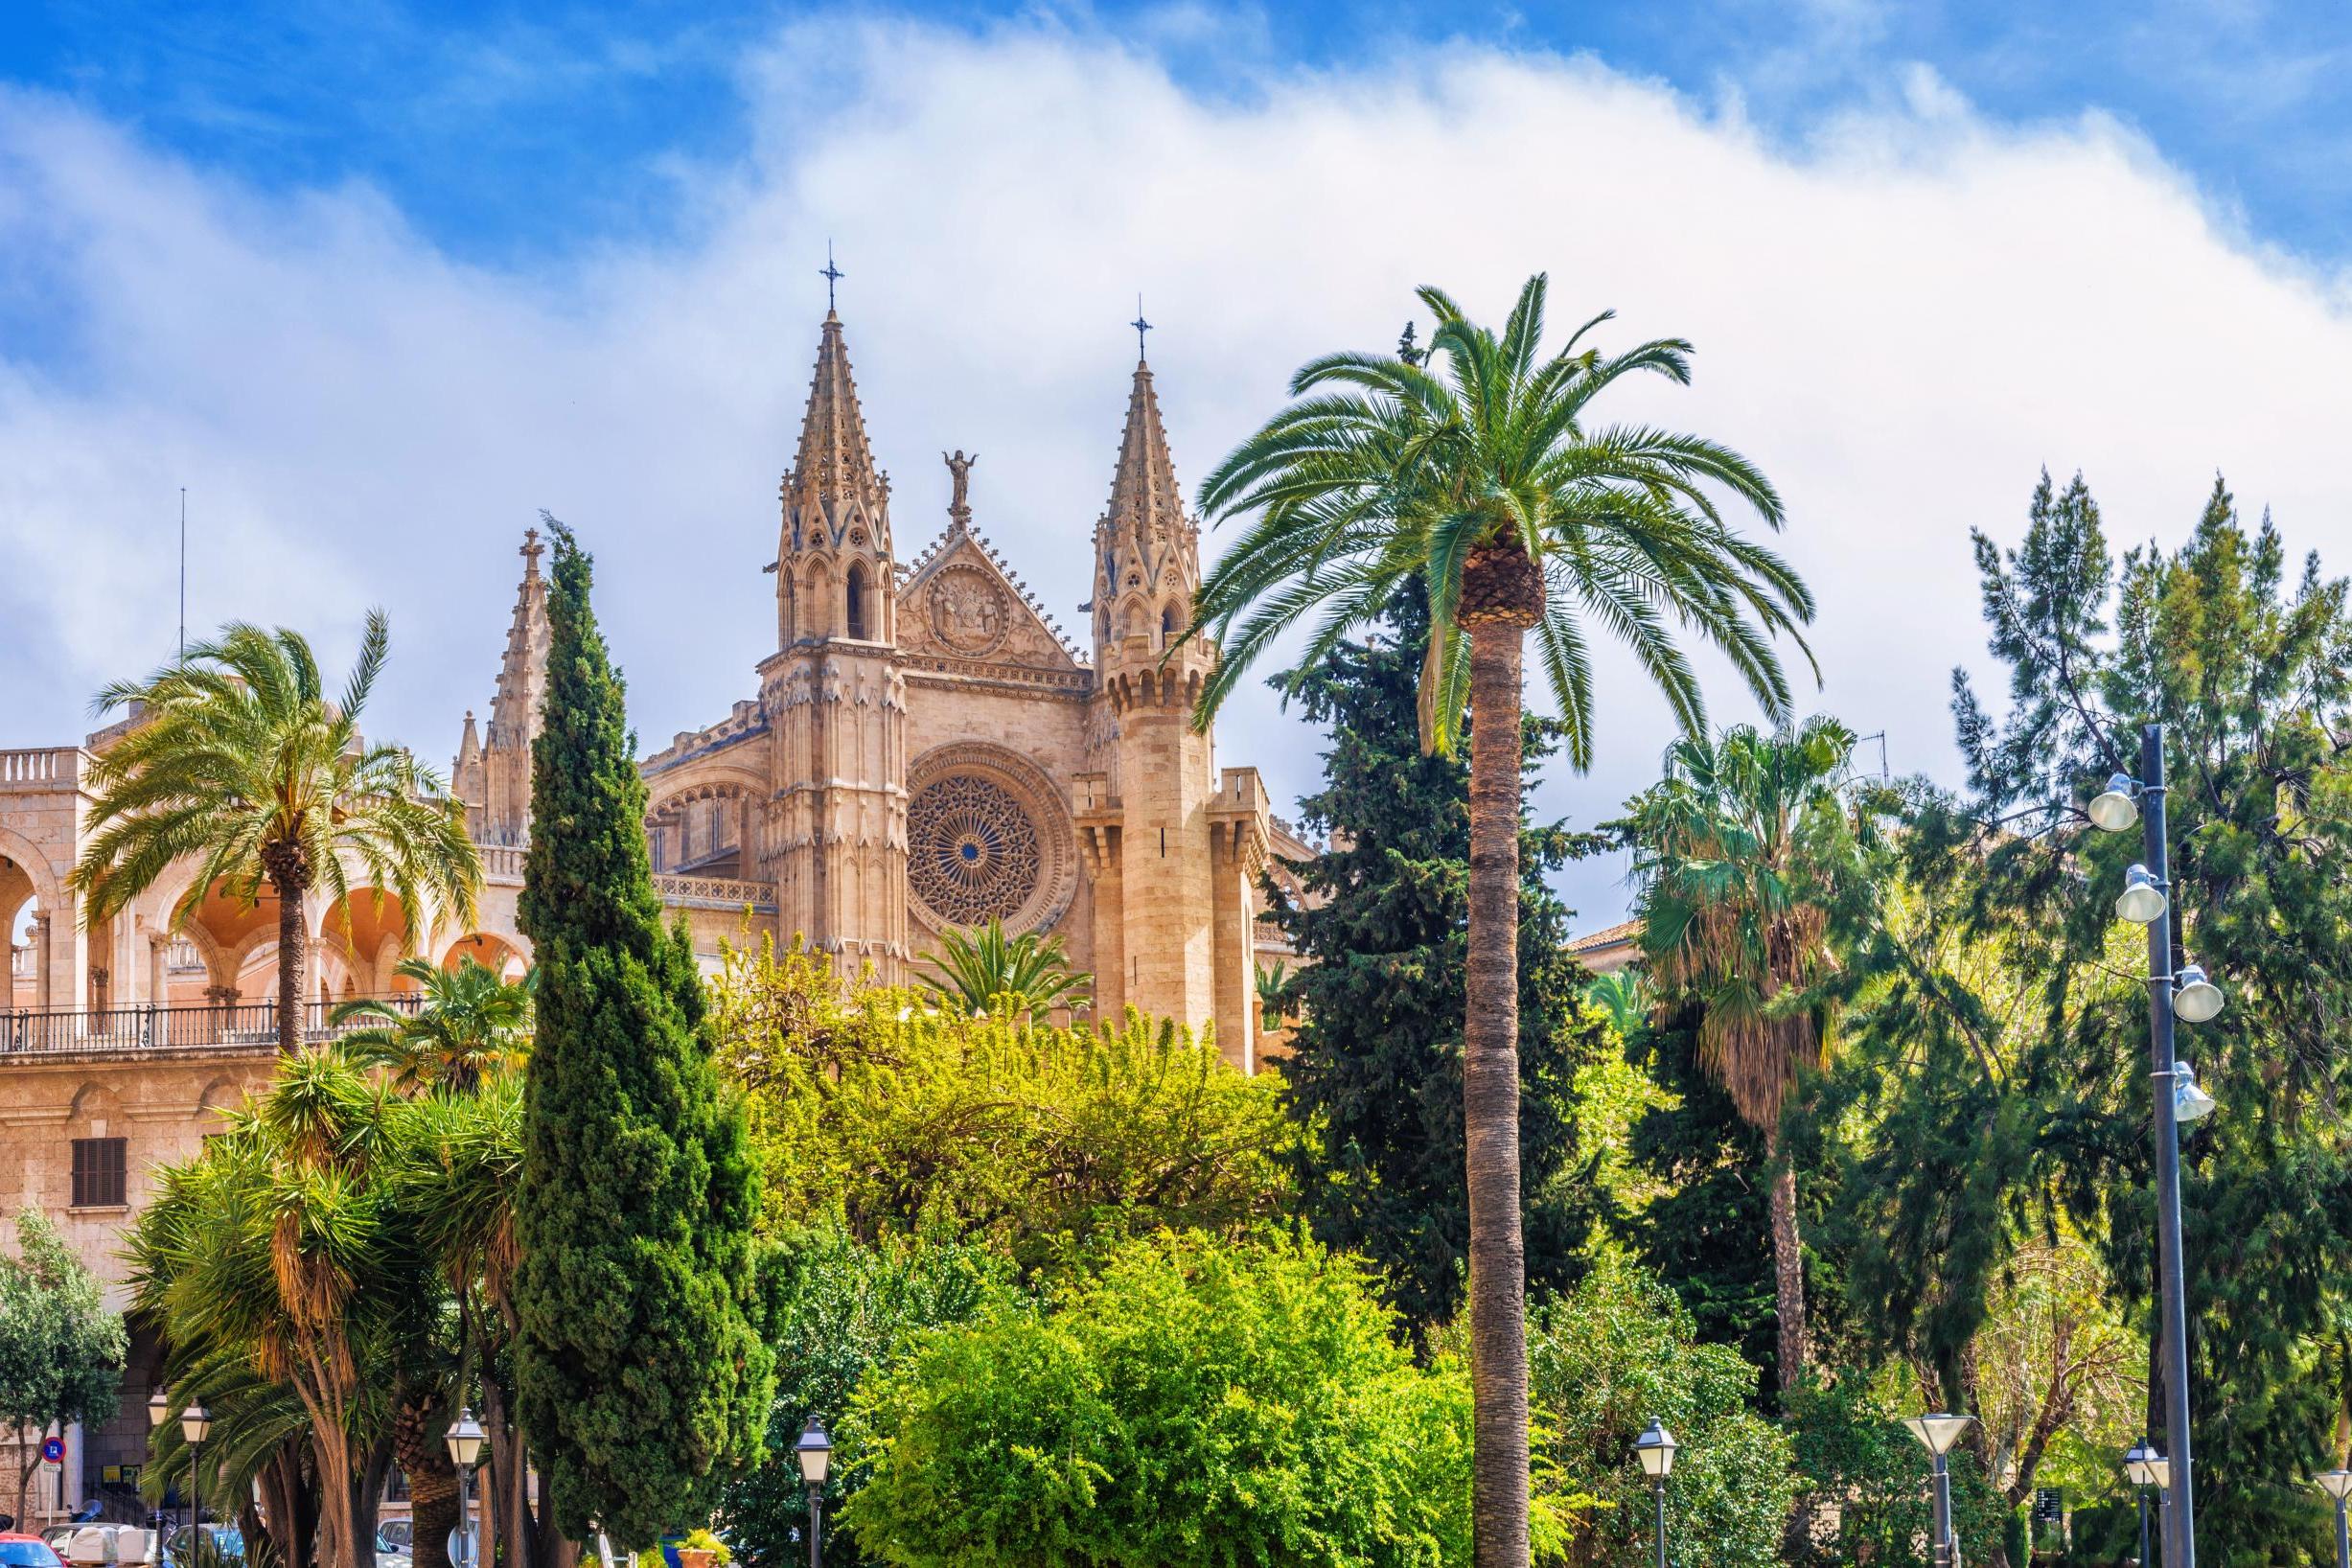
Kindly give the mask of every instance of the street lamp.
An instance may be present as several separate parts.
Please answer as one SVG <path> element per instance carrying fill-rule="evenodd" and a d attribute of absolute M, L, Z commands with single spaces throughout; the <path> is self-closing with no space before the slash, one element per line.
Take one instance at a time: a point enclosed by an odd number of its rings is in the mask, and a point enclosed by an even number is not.
<path fill-rule="evenodd" d="M 170 1406 L 169 1394 L 163 1386 L 158 1385 L 151 1394 L 147 1405 L 151 1430 L 160 1429 L 168 1418 Z M 161 1495 L 159 1493 L 156 1520 L 159 1528 L 168 1530 L 168 1514 L 163 1510 Z"/>
<path fill-rule="evenodd" d="M 458 1477 L 459 1518 L 457 1524 L 458 1568 L 468 1568 L 473 1557 L 470 1485 L 472 1469 L 477 1462 L 486 1441 L 486 1434 L 468 1407 L 462 1405 L 459 1417 L 447 1432 L 445 1441 Z"/>
<path fill-rule="evenodd" d="M 202 1522 L 197 1488 L 198 1449 L 209 1434 L 211 1418 L 205 1407 L 199 1403 L 191 1402 L 181 1411 L 181 1427 L 190 1451 L 190 1472 L 188 1551 L 194 1561 Z"/>
<path fill-rule="evenodd" d="M 1974 1418 L 1970 1416 L 1936 1413 L 1906 1418 L 1904 1424 L 1928 1451 L 1932 1460 L 1932 1550 L 1935 1568 L 1955 1568 L 1957 1559 L 1953 1540 L 1950 1489 L 1947 1457 L 1948 1450 Z"/>
<path fill-rule="evenodd" d="M 1654 1418 L 1634 1442 L 1635 1454 L 1652 1487 L 1655 1506 L 1657 1568 L 1668 1568 L 1667 1529 L 1665 1495 L 1665 1482 L 1672 1467 L 1679 1444 L 1659 1420 Z"/>
<path fill-rule="evenodd" d="M 2127 830 L 2137 821 L 2139 814 L 2136 798 L 2140 787 L 2125 773 L 2112 773 L 2105 789 L 2091 799 L 2087 810 L 2094 825 L 2104 831 L 2113 832 Z"/>
<path fill-rule="evenodd" d="M 2191 1124 L 2211 1115 L 2217 1109 L 2217 1101 L 2196 1082 L 2192 1064 L 2185 1060 L 2177 1060 L 2176 1065 L 2173 1100 L 2175 1120 L 2179 1125 Z"/>
<path fill-rule="evenodd" d="M 2089 805 L 2093 824 L 2104 831 L 2124 831 L 2137 819 L 2143 830 L 2142 863 L 2131 867 L 2114 908 L 2119 918 L 2147 926 L 2152 1099 L 2156 1154 L 2160 1347 L 2166 1423 L 2165 1446 L 2172 1484 L 2164 1488 L 2168 1568 L 2195 1568 L 2194 1508 L 2179 1174 L 2179 1124 L 2211 1112 L 2212 1102 L 2175 1058 L 2175 1019 L 2201 1024 L 2219 1015 L 2225 998 L 2199 965 L 2185 965 L 2175 975 L 2170 905 L 2163 726 L 2153 722 L 2142 726 L 2138 778 L 2116 774 Z M 2116 806 L 2119 794 L 2129 805 L 2135 796 L 2140 809 L 2127 814 Z"/>
<path fill-rule="evenodd" d="M 2149 925 L 2162 918 L 2166 913 L 2169 902 L 2161 883 L 2145 865 L 2135 864 L 2127 870 L 2125 887 L 2113 904 L 2117 917 L 2130 923 Z"/>
<path fill-rule="evenodd" d="M 2181 1022 L 2194 1025 L 2209 1022 L 2223 1010 L 2225 1001 L 2222 989 L 2209 980 L 2202 965 L 2193 962 L 2183 965 L 2178 976 L 2174 1000 L 2175 1011 Z"/>
<path fill-rule="evenodd" d="M 2347 1510 L 2352 1507 L 2352 1471 L 2339 1466 L 2317 1477 L 2317 1484 L 2334 1500 L 2335 1510 L 2338 1568 L 2352 1568 L 2352 1530 L 2347 1523 Z"/>
<path fill-rule="evenodd" d="M 2136 1493 L 2139 1533 L 2139 1568 L 2151 1568 L 2148 1492 L 2152 1488 L 2160 1492 L 2169 1485 L 2169 1463 L 2163 1455 L 2153 1448 L 2143 1439 L 2125 1454 L 2125 1468 Z"/>
<path fill-rule="evenodd" d="M 796 1445 L 796 1454 L 807 1490 L 810 1520 L 810 1568 L 821 1568 L 820 1522 L 822 1494 L 829 1467 L 831 1444 L 819 1418 L 813 1413 Z"/>

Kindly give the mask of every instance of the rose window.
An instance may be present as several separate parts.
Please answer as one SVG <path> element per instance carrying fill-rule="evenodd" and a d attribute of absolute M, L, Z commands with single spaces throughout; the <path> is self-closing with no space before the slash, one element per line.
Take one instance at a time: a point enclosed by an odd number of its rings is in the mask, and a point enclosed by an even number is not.
<path fill-rule="evenodd" d="M 1019 801 L 1003 787 L 983 777 L 957 773 L 921 788 L 909 807 L 910 875 L 914 891 L 928 909 L 942 919 L 958 926 L 978 926 L 1013 916 L 1038 888 L 1041 862 L 1037 829 Z"/>

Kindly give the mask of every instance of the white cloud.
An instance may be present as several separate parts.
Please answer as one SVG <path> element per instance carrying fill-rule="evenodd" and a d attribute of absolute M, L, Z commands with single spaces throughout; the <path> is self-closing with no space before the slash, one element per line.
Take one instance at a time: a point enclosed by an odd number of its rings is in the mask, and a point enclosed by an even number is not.
<path fill-rule="evenodd" d="M 796 28 L 742 72 L 758 131 L 742 166 L 680 170 L 700 219 L 688 241 L 595 249 L 557 274 L 487 272 L 442 256 L 363 188 L 269 200 L 173 162 L 51 100 L 0 98 L 0 288 L 57 303 L 42 351 L 0 359 L 0 744 L 56 743 L 80 733 L 86 692 L 170 652 L 177 487 L 192 494 L 191 621 L 239 616 L 311 627 L 339 659 L 371 601 L 393 611 L 396 664 L 375 727 L 446 756 L 464 708 L 486 706 L 512 590 L 517 535 L 542 504 L 572 521 L 600 557 L 600 604 L 647 746 L 724 714 L 770 646 L 775 476 L 788 460 L 814 345 L 824 239 L 841 246 L 843 313 L 878 454 L 895 473 L 898 549 L 911 557 L 943 519 L 942 448 L 975 449 L 978 519 L 1072 626 L 1123 412 L 1134 293 L 1142 292 L 1180 473 L 1190 479 L 1276 404 L 1287 371 L 1312 352 L 1392 343 L 1422 281 L 1498 316 L 1528 271 L 1551 271 L 1559 324 L 1614 306 L 1620 337 L 1681 334 L 1698 344 L 1696 387 L 1643 391 L 1619 411 L 1719 435 L 1762 461 L 1791 503 L 1787 548 L 1820 592 L 1821 706 L 1887 735 L 1895 769 L 1949 772 L 1947 672 L 1982 648 L 1966 529 L 2014 536 L 2038 468 L 2087 471 L 2118 539 L 2182 534 L 2219 467 L 2249 508 L 2273 507 L 2291 541 L 2352 568 L 2352 519 L 2332 462 L 2351 409 L 2352 317 L 2345 285 L 2230 238 L 2185 178 L 2107 120 L 2003 128 L 1923 74 L 1820 126 L 1800 151 L 1597 63 L 1453 49 L 1349 72 L 1256 75 L 1200 91 L 1081 27 L 1036 22 L 975 36 L 888 23 Z M 1649 775 L 1669 733 L 1659 703 L 1615 658 L 1601 714 L 1604 756 L 1590 779 L 1554 779 L 1541 805 L 1589 824 Z M 1313 784 L 1314 751 L 1256 691 L 1225 726 L 1225 757 L 1260 764 L 1284 801 Z M 1585 867 L 1569 889 L 1596 919 L 1616 906 L 1615 867 Z M 1718 717 L 1747 715 L 1733 685 L 1715 681 Z M 1201 11 L 1167 12 L 1196 53 Z"/>

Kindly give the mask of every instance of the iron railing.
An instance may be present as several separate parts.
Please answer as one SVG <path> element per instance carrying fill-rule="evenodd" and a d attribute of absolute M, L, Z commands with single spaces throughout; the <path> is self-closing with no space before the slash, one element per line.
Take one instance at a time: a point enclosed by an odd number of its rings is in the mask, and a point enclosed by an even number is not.
<path fill-rule="evenodd" d="M 151 1051 L 219 1049 L 252 1050 L 273 1047 L 278 1039 L 278 1008 L 273 999 L 257 1003 L 146 1005 L 103 1009 L 0 1010 L 0 1059 L 12 1055 L 111 1050 Z M 333 1025 L 329 1020 L 339 1003 L 314 1002 L 303 1005 L 302 1033 L 305 1042 L 319 1043 L 368 1026 L 366 1019 Z M 403 1013 L 413 1014 L 422 1001 L 417 993 L 409 993 L 381 999 Z"/>

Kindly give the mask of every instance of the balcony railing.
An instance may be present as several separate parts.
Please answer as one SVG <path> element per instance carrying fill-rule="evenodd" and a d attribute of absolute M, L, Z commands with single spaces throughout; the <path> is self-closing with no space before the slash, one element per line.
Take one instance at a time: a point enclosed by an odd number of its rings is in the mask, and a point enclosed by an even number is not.
<path fill-rule="evenodd" d="M 153 1005 L 90 1010 L 0 1010 L 0 1060 L 17 1056 L 87 1051 L 249 1050 L 271 1049 L 277 1041 L 278 1010 L 274 1000 L 249 1003 Z M 302 1034 L 306 1043 L 322 1043 L 369 1025 L 362 1019 L 336 1026 L 328 1022 L 336 1003 L 311 1002 L 303 1006 Z M 409 993 L 383 999 L 403 1013 L 414 1014 L 422 997 Z"/>

